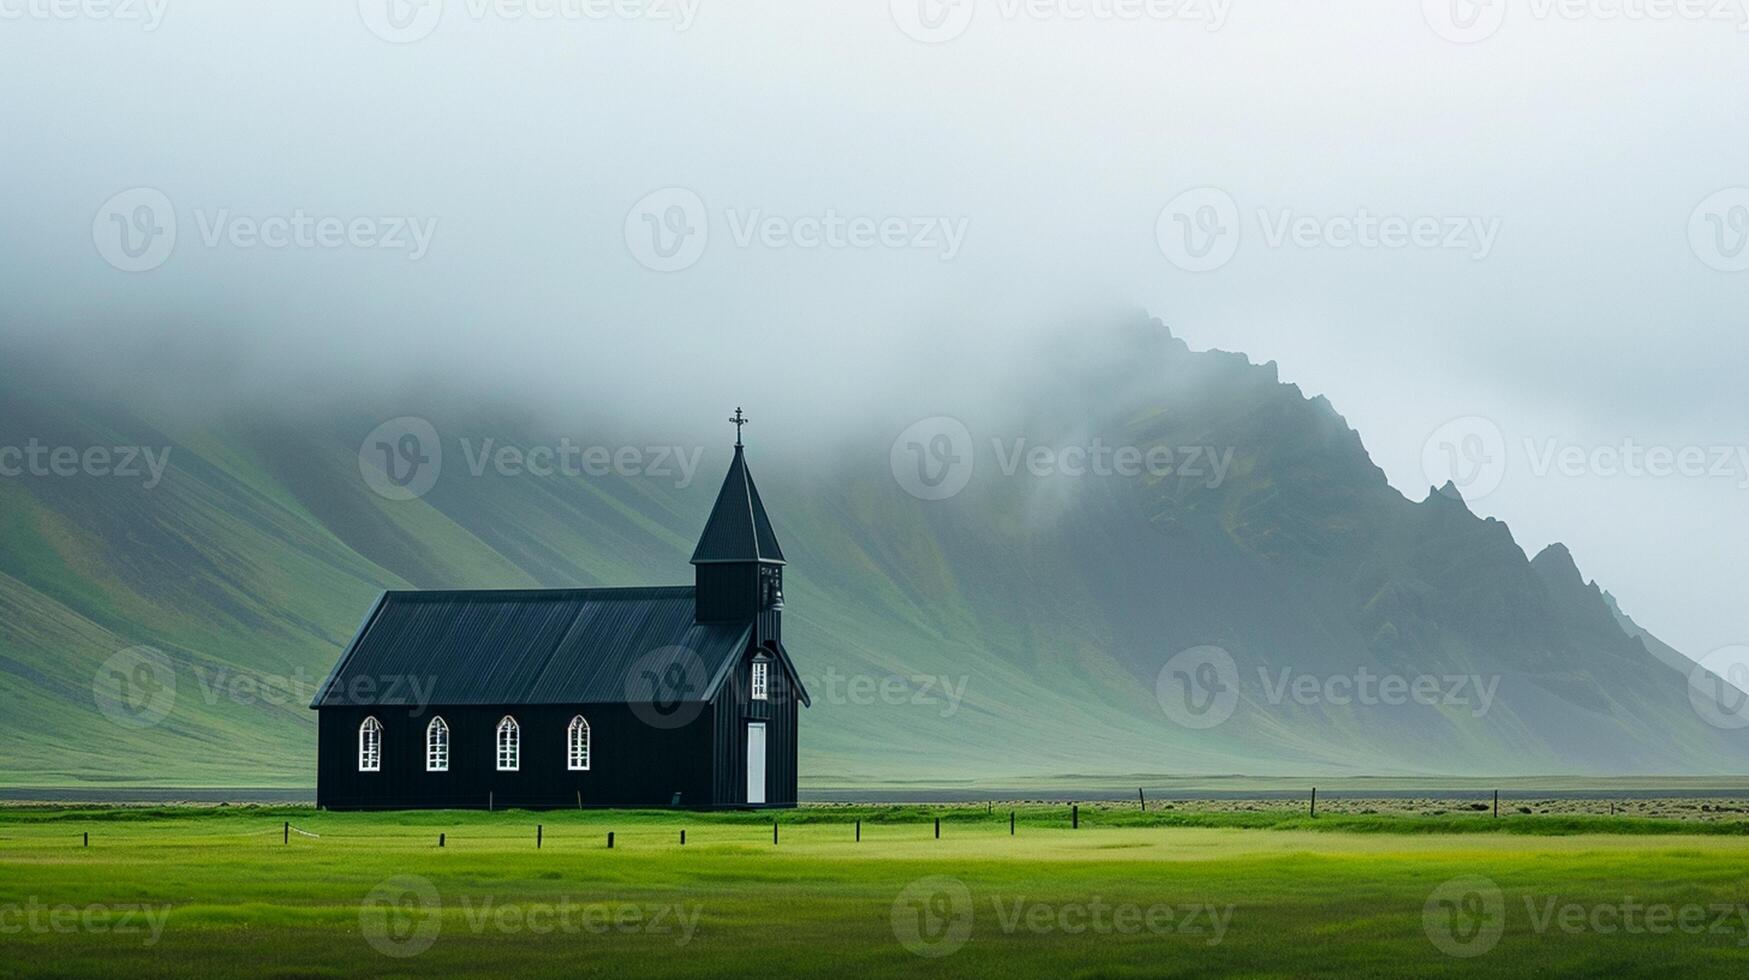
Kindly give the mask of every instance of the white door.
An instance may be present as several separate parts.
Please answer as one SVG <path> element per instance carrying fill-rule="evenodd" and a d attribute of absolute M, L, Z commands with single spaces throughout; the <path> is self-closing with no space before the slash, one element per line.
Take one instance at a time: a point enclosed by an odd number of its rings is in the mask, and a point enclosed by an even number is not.
<path fill-rule="evenodd" d="M 764 804 L 766 800 L 766 723 L 747 723 L 747 803 L 752 804 Z"/>

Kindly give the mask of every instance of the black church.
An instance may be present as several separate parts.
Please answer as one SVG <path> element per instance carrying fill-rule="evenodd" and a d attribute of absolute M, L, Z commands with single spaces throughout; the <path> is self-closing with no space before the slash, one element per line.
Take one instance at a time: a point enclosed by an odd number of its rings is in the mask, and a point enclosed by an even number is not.
<path fill-rule="evenodd" d="M 317 803 L 327 809 L 666 807 L 729 808 L 790 807 L 797 801 L 797 708 L 810 702 L 781 638 L 784 557 L 736 437 L 733 460 L 693 556 L 694 586 L 593 589 L 387 592 L 380 597 L 311 704 L 319 716 Z"/>

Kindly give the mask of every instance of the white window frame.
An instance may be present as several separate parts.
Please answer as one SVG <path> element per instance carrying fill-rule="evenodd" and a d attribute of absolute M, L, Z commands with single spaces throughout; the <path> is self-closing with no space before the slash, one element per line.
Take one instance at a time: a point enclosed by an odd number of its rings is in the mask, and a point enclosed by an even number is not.
<path fill-rule="evenodd" d="M 441 716 L 437 716 L 427 725 L 426 772 L 449 772 L 451 732 L 446 722 Z"/>
<path fill-rule="evenodd" d="M 382 767 L 383 725 L 373 716 L 369 716 L 360 724 L 358 736 L 358 763 L 360 772 L 380 772 Z"/>
<path fill-rule="evenodd" d="M 591 727 L 584 716 L 578 714 L 571 721 L 567 729 L 567 753 L 568 771 L 589 771 L 591 767 Z"/>
<path fill-rule="evenodd" d="M 501 720 L 496 728 L 496 753 L 497 771 L 504 772 L 520 771 L 520 725 L 513 717 L 507 715 Z"/>
<path fill-rule="evenodd" d="M 769 700 L 769 676 L 770 660 L 761 657 L 754 659 L 752 663 L 750 683 L 750 696 L 752 700 L 763 701 Z"/>

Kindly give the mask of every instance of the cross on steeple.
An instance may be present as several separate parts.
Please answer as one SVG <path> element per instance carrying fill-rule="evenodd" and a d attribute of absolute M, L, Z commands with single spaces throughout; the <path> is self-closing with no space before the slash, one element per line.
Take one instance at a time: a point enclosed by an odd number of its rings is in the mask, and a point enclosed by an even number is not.
<path fill-rule="evenodd" d="M 736 441 L 735 446 L 742 449 L 742 438 L 741 433 L 742 427 L 750 421 L 744 414 L 741 408 L 737 407 L 735 416 L 729 420 L 736 426 Z"/>

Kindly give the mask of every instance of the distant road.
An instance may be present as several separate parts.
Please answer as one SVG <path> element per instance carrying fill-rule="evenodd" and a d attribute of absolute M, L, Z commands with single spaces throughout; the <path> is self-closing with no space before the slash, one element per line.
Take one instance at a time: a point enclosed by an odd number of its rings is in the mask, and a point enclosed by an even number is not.
<path fill-rule="evenodd" d="M 1136 793 L 1115 793 L 1109 789 L 1079 791 L 1023 789 L 949 790 L 801 791 L 802 802 L 835 803 L 954 803 L 1000 801 L 1079 802 L 1112 801 L 1136 802 Z M 1502 787 L 1500 800 L 1743 799 L 1749 799 L 1749 788 L 1731 788 L 1538 790 Z M 1413 789 L 1328 790 L 1318 788 L 1319 800 L 1388 800 L 1411 799 L 1462 800 L 1492 800 L 1493 790 L 1422 788 Z M 1310 790 L 1146 790 L 1148 802 L 1180 802 L 1250 800 L 1305 800 Z"/>
<path fill-rule="evenodd" d="M 143 788 L 22 788 L 0 787 L 0 801 L 21 802 L 108 803 L 236 803 L 315 804 L 314 788 L 293 789 L 233 788 Z"/>

